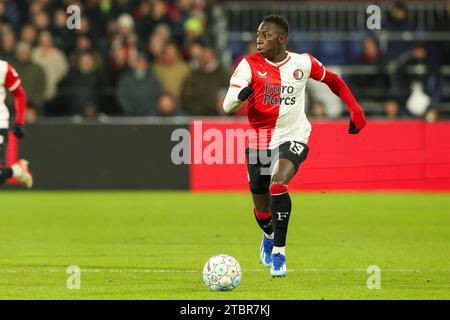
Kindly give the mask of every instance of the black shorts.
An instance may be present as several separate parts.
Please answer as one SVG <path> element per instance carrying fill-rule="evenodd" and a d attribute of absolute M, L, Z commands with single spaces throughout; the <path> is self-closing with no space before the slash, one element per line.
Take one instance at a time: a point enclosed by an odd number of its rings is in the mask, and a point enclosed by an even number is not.
<path fill-rule="evenodd" d="M 0 129 L 0 167 L 4 166 L 5 165 L 6 157 L 6 153 L 8 141 L 8 130 L 6 129 Z"/>
<path fill-rule="evenodd" d="M 307 157 L 310 148 L 305 144 L 297 141 L 289 141 L 280 145 L 278 149 L 270 150 L 266 150 L 246 149 L 247 166 L 248 178 L 251 192 L 254 194 L 265 194 L 269 192 L 269 189 L 273 166 L 278 159 L 287 159 L 292 162 L 297 173 L 297 171 L 300 165 Z"/>

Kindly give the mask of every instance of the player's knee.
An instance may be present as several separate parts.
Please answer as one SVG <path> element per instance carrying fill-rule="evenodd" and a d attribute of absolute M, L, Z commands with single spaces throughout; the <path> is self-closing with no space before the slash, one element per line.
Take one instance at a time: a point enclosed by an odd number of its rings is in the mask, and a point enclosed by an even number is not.
<path fill-rule="evenodd" d="M 271 185 L 274 184 L 283 184 L 287 185 L 288 184 L 290 180 L 288 176 L 289 175 L 278 173 L 280 174 L 275 174 L 271 179 Z"/>
<path fill-rule="evenodd" d="M 269 192 L 270 190 L 270 195 L 273 196 L 280 195 L 288 193 L 288 186 L 286 183 L 280 182 L 274 182 L 270 185 Z"/>

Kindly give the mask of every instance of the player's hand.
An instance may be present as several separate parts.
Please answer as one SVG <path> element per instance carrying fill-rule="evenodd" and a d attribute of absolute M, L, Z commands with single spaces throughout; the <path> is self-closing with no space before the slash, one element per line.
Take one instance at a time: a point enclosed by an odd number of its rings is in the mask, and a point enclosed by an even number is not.
<path fill-rule="evenodd" d="M 357 112 L 351 114 L 351 120 L 350 120 L 348 133 L 351 134 L 358 134 L 365 126 L 367 122 L 364 116 L 364 114 L 361 109 L 361 111 Z"/>
<path fill-rule="evenodd" d="M 350 121 L 348 133 L 351 134 L 355 134 L 359 133 L 359 130 L 357 130 L 353 121 L 351 119 Z"/>
<path fill-rule="evenodd" d="M 238 99 L 243 102 L 254 92 L 254 89 L 250 87 L 244 87 L 240 92 L 238 96 Z"/>
<path fill-rule="evenodd" d="M 23 125 L 16 124 L 14 128 L 14 133 L 17 138 L 20 139 L 24 138 L 25 134 L 25 131 Z"/>

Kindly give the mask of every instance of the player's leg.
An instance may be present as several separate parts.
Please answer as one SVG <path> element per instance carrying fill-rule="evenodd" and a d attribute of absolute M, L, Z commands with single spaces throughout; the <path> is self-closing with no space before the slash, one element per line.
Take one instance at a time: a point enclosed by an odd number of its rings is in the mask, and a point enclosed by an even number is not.
<path fill-rule="evenodd" d="M 254 153 L 249 157 L 249 150 L 246 151 L 247 159 L 247 166 L 249 183 L 252 196 L 253 204 L 254 204 L 253 213 L 257 223 L 263 232 L 262 239 L 259 252 L 261 261 L 266 267 L 270 267 L 272 260 L 271 254 L 273 246 L 273 238 L 272 215 L 270 208 L 270 196 L 269 191 L 270 179 L 270 175 L 262 175 L 261 170 L 264 166 L 258 159 L 253 157 L 256 154 Z"/>
<path fill-rule="evenodd" d="M 263 233 L 259 251 L 261 263 L 266 267 L 270 267 L 272 263 L 272 259 L 273 239 L 274 235 L 272 223 L 272 214 L 270 208 L 270 195 L 268 192 L 264 194 L 256 194 L 252 193 L 252 195 L 254 206 L 254 215 L 257 222 Z"/>
<path fill-rule="evenodd" d="M 274 232 L 274 246 L 272 252 L 272 259 L 273 261 L 271 271 L 272 276 L 283 276 L 287 273 L 286 264 L 286 254 L 285 249 L 288 226 L 292 208 L 292 204 L 288 189 L 288 185 L 297 172 L 300 163 L 305 160 L 309 149 L 306 145 L 295 142 L 293 143 L 289 142 L 280 146 L 279 153 L 279 158 L 274 167 L 271 180 L 270 189 L 271 201 L 272 221 Z"/>
<path fill-rule="evenodd" d="M 28 161 L 23 159 L 20 159 L 10 167 L 13 173 L 13 177 L 15 178 L 23 185 L 27 188 L 31 188 L 33 185 L 33 178 L 28 168 Z"/>
<path fill-rule="evenodd" d="M 14 164 L 10 167 L 4 168 L 0 166 L 0 185 L 4 184 L 8 179 L 13 177 L 17 179 L 21 184 L 28 188 L 31 188 L 33 184 L 33 179 L 28 169 L 28 161 L 21 159 Z"/>
<path fill-rule="evenodd" d="M 8 179 L 12 177 L 13 173 L 11 168 L 5 168 L 5 161 L 7 145 L 7 130 L 5 129 L 0 129 L 0 185 L 4 184 Z"/>
<path fill-rule="evenodd" d="M 10 168 L 4 168 L 0 167 L 0 185 L 4 184 L 8 179 L 12 177 L 13 173 L 12 169 Z"/>
<path fill-rule="evenodd" d="M 15 178 L 28 188 L 32 188 L 33 181 L 32 177 L 28 170 L 28 161 L 22 159 L 13 164 L 10 168 L 5 167 L 6 153 L 8 141 L 8 130 L 2 129 L 0 132 L 0 185 L 4 184 L 9 178 L 13 177 Z"/>
<path fill-rule="evenodd" d="M 273 224 L 275 233 L 274 240 L 275 251 L 282 250 L 277 248 L 284 248 L 286 239 L 287 231 L 292 205 L 291 199 L 288 192 L 288 184 L 295 175 L 296 169 L 293 163 L 287 159 L 279 159 L 274 169 L 274 172 L 271 181 L 270 189 L 271 201 L 271 209 L 273 217 Z"/>
<path fill-rule="evenodd" d="M 271 201 L 272 221 L 274 232 L 274 246 L 272 252 L 272 259 L 271 276 L 283 276 L 287 274 L 286 261 L 286 255 L 285 248 L 288 225 L 292 207 L 292 203 L 288 191 L 288 184 L 295 175 L 296 171 L 295 167 L 290 160 L 284 159 L 280 159 L 276 164 L 272 178 L 270 188 Z"/>

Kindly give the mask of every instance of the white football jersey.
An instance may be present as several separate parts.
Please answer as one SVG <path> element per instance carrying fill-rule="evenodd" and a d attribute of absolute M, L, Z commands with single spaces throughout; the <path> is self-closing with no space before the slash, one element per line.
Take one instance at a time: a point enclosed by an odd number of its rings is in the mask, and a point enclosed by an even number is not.
<path fill-rule="evenodd" d="M 10 117 L 9 111 L 5 103 L 6 93 L 6 88 L 10 91 L 14 91 L 21 83 L 21 81 L 17 73 L 11 65 L 7 62 L 3 60 L 0 60 L 0 129 L 7 129 L 9 126 L 9 115 Z"/>
<path fill-rule="evenodd" d="M 275 63 L 266 59 L 257 53 L 244 58 L 239 64 L 230 80 L 230 87 L 224 102 L 224 108 L 233 103 L 242 88 L 249 86 L 255 90 L 248 100 L 248 117 L 251 128 L 254 133 L 250 132 L 249 141 L 249 148 L 266 149 L 273 149 L 288 141 L 298 141 L 307 144 L 311 131 L 311 126 L 305 114 L 305 86 L 309 78 L 320 81 L 324 79 L 326 72 L 325 67 L 308 53 L 300 54 L 287 51 L 287 57 L 282 61 Z"/>

